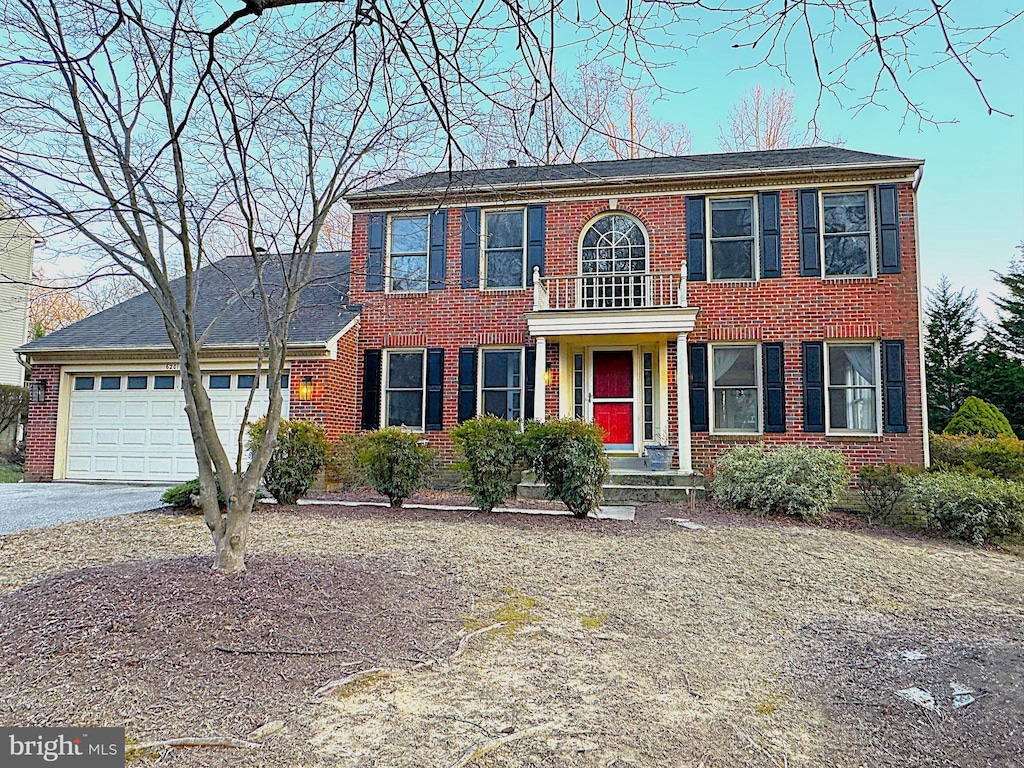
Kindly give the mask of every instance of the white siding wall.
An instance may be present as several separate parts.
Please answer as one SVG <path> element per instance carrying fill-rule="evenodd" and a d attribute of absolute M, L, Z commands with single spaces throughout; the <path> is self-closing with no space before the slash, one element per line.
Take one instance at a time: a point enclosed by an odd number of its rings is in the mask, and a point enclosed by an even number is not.
<path fill-rule="evenodd" d="M 28 329 L 29 287 L 26 282 L 31 279 L 34 244 L 38 236 L 23 222 L 13 217 L 11 210 L 0 200 L 0 384 L 23 384 L 24 370 L 12 350 L 26 342 Z M 27 284 L 11 283 L 13 279 Z"/>

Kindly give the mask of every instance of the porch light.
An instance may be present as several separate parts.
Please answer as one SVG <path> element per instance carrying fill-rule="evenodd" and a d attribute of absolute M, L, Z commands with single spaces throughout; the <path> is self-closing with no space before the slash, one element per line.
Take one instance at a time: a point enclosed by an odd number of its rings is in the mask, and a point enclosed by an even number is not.
<path fill-rule="evenodd" d="M 312 399 L 313 388 L 311 376 L 304 376 L 299 386 L 298 391 L 299 399 L 302 401 L 308 401 Z"/>
<path fill-rule="evenodd" d="M 46 396 L 47 384 L 46 380 L 35 380 L 30 382 L 29 387 L 30 403 L 46 403 Z"/>
<path fill-rule="evenodd" d="M 545 368 L 542 378 L 544 385 L 546 386 L 551 384 L 552 377 L 550 368 Z"/>

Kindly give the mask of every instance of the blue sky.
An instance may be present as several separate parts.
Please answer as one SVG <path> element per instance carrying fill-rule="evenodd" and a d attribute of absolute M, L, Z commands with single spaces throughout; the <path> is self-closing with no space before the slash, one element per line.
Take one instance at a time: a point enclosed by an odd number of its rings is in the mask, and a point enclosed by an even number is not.
<path fill-rule="evenodd" d="M 1017 19 L 989 48 L 1005 50 L 1005 56 L 977 59 L 977 69 L 992 105 L 1014 116 L 989 115 L 969 76 L 954 66 L 922 71 L 905 81 L 912 96 L 939 120 L 957 122 L 938 126 L 921 125 L 913 116 L 904 121 L 903 108 L 891 92 L 881 97 L 887 108 L 870 107 L 854 115 L 852 95 L 845 106 L 827 98 L 818 117 L 825 136 L 840 135 L 848 148 L 926 159 L 925 173 L 920 192 L 921 263 L 924 287 L 934 286 L 944 272 L 954 284 L 978 291 L 980 307 L 989 315 L 993 309 L 988 295 L 997 288 L 991 270 L 1005 271 L 1017 245 L 1024 239 L 1024 49 L 1024 19 Z M 764 65 L 745 72 L 736 69 L 755 62 L 749 52 L 732 48 L 730 40 L 723 37 L 699 41 L 696 48 L 659 73 L 659 82 L 682 91 L 659 100 L 654 111 L 665 118 L 685 123 L 692 131 L 692 152 L 719 152 L 719 125 L 736 100 L 752 86 L 785 87 L 795 92 L 800 121 L 811 118 L 818 85 L 808 56 L 791 56 L 790 83 Z M 847 79 L 862 93 L 874 74 L 867 56 Z M 921 65 L 935 62 L 926 38 L 915 52 Z M 982 21 L 972 17 L 977 6 L 960 2 L 963 23 Z M 996 5 L 984 3 L 986 20 L 997 17 Z"/>

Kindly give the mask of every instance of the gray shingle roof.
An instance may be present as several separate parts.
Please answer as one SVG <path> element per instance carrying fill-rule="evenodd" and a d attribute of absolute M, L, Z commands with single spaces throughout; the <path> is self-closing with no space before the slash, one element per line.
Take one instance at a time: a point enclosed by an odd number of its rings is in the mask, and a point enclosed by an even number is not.
<path fill-rule="evenodd" d="M 251 287 L 253 271 L 251 258 L 246 257 L 229 257 L 204 267 L 198 274 L 198 297 L 194 317 L 197 332 L 201 333 L 216 319 L 205 346 L 209 347 L 258 345 L 263 335 L 262 310 Z M 25 345 L 19 350 L 30 353 L 50 351 L 171 348 L 161 314 L 149 294 L 142 294 Z M 310 283 L 301 294 L 300 304 L 290 325 L 290 345 L 314 344 L 331 340 L 357 315 L 357 311 L 348 307 L 350 256 L 349 252 L 327 252 L 316 255 Z M 263 273 L 268 286 L 283 285 L 281 272 L 268 266 Z M 242 298 L 236 301 L 217 319 L 228 298 L 240 293 Z M 175 280 L 175 293 L 180 298 L 184 293 L 184 279 Z"/>
<path fill-rule="evenodd" d="M 863 152 L 839 147 L 822 146 L 790 149 L 621 160 L 538 166 L 521 166 L 456 172 L 450 176 L 447 171 L 424 174 L 350 195 L 352 201 L 396 194 L 404 196 L 411 194 L 449 189 L 484 189 L 566 184 L 585 182 L 623 182 L 635 180 L 710 175 L 725 173 L 764 172 L 832 167 L 904 164 L 919 165 L 924 161 L 901 157 Z"/>

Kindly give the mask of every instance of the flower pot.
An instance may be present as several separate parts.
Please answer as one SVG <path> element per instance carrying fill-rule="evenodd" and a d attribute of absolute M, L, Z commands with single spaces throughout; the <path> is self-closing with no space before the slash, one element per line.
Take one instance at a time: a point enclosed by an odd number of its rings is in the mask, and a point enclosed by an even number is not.
<path fill-rule="evenodd" d="M 649 445 L 646 449 L 646 464 L 651 471 L 668 471 L 671 467 L 671 463 L 675 448 L 668 446 Z"/>

